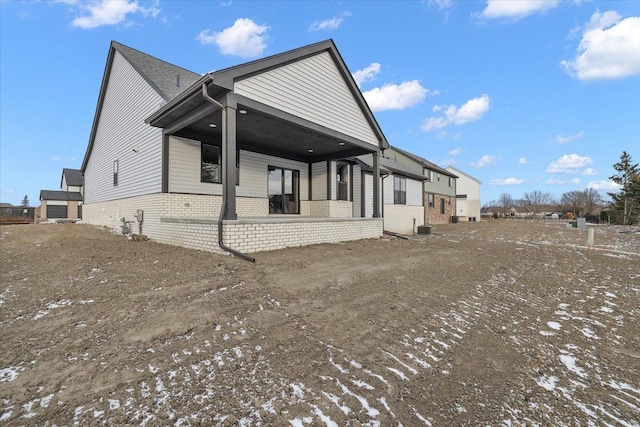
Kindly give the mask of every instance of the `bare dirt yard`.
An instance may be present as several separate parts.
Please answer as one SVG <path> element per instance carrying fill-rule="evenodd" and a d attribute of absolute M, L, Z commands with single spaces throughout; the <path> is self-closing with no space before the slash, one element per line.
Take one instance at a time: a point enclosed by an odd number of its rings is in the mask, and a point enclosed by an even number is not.
<path fill-rule="evenodd" d="M 586 246 L 587 230 L 567 229 L 564 224 L 497 221 L 434 227 L 434 234 L 405 241 L 393 237 L 331 245 L 322 245 L 259 253 L 255 265 L 243 260 L 149 242 L 133 242 L 110 231 L 86 225 L 21 225 L 0 227 L 0 425 L 166 425 L 417 426 L 640 426 L 640 229 L 631 227 L 596 226 L 594 247 Z"/>

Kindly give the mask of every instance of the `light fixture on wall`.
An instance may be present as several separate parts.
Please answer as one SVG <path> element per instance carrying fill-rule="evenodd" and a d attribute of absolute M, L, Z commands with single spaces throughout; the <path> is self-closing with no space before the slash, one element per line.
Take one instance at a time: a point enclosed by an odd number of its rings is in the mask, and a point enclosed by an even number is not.
<path fill-rule="evenodd" d="M 241 114 L 247 114 L 247 110 L 241 109 L 237 111 Z"/>
<path fill-rule="evenodd" d="M 339 146 L 343 146 L 346 144 L 344 142 L 340 142 L 339 145 Z"/>
<path fill-rule="evenodd" d="M 214 128 L 218 127 L 217 126 L 215 123 L 211 123 L 210 122 L 209 127 Z"/>
<path fill-rule="evenodd" d="M 138 146 L 136 146 L 132 148 L 132 151 L 135 153 L 139 153 L 140 149 L 140 147 Z"/>
<path fill-rule="evenodd" d="M 312 149 L 308 149 L 309 154 L 310 153 L 313 153 L 315 151 Z"/>

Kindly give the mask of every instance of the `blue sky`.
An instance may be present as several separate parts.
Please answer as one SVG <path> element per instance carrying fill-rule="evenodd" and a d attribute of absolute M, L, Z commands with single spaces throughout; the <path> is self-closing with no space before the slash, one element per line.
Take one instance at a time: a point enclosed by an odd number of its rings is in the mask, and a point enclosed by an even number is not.
<path fill-rule="evenodd" d="M 0 201 L 19 205 L 25 194 L 37 206 L 40 189 L 59 189 L 62 168 L 80 168 L 86 148 L 111 39 L 198 73 L 209 72 L 330 38 L 335 42 L 390 143 L 444 166 L 453 165 L 482 181 L 481 193 L 483 205 L 505 191 L 517 199 L 530 190 L 548 191 L 559 198 L 564 192 L 592 187 L 605 192 L 614 189 L 609 179 L 623 150 L 627 150 L 636 162 L 640 161 L 640 1 L 408 1 L 404 2 L 360 1 L 283 2 L 213 1 L 59 1 L 0 1 Z"/>

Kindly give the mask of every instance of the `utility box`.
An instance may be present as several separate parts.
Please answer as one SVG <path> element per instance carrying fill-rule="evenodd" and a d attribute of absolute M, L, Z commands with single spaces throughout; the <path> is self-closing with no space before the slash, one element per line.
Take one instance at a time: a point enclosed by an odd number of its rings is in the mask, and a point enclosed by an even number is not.
<path fill-rule="evenodd" d="M 585 229 L 586 227 L 586 218 L 582 217 L 578 217 L 580 218 L 577 218 L 577 228 L 580 229 Z"/>
<path fill-rule="evenodd" d="M 430 225 L 420 225 L 416 228 L 418 229 L 418 234 L 423 235 L 430 235 L 431 233 L 432 226 Z"/>

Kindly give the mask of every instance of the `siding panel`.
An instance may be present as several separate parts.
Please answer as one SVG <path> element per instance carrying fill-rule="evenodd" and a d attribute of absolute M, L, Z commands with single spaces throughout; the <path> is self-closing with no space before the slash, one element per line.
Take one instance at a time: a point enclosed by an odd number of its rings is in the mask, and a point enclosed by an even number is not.
<path fill-rule="evenodd" d="M 362 203 L 362 176 L 361 169 L 360 165 L 354 165 L 353 168 L 353 217 L 362 217 L 362 211 L 361 207 Z"/>
<path fill-rule="evenodd" d="M 327 169 L 326 162 L 318 162 L 312 164 L 312 200 L 327 200 Z"/>
<path fill-rule="evenodd" d="M 144 123 L 145 118 L 157 109 L 162 99 L 117 51 L 114 56 L 101 111 L 97 126 L 93 148 L 85 172 L 85 202 L 90 203 L 99 202 L 159 192 L 161 191 L 161 130 L 150 126 Z M 118 159 L 118 186 L 113 186 L 113 163 Z M 134 147 L 140 148 L 138 153 L 132 152 Z"/>
<path fill-rule="evenodd" d="M 235 83 L 234 92 L 315 123 L 348 135 L 377 147 L 379 142 L 333 61 L 329 53 L 323 52 L 317 55 L 266 72 Z"/>

